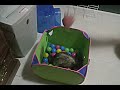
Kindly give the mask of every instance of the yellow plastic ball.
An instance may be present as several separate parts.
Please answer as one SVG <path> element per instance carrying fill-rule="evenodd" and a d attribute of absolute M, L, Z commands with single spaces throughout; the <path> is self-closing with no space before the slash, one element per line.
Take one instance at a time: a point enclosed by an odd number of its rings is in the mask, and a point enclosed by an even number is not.
<path fill-rule="evenodd" d="M 44 57 L 48 58 L 47 57 L 50 55 L 48 53 L 44 53 Z"/>
<path fill-rule="evenodd" d="M 63 51 L 61 49 L 57 49 L 57 53 L 59 53 Z"/>

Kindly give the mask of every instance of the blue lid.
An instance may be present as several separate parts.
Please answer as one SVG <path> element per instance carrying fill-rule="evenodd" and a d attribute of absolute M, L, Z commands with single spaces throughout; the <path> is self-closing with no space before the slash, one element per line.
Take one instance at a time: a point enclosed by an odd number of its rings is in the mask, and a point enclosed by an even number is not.
<path fill-rule="evenodd" d="M 55 13 L 61 13 L 60 8 L 56 8 L 54 9 Z"/>
<path fill-rule="evenodd" d="M 54 15 L 54 11 L 55 13 L 53 6 L 54 5 L 37 5 L 37 11 L 38 15 L 44 15 L 45 16 Z"/>

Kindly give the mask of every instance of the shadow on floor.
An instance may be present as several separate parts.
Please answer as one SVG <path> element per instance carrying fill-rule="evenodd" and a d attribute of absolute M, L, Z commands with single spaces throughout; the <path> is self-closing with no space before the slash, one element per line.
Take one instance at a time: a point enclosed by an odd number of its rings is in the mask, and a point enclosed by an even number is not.
<path fill-rule="evenodd" d="M 35 45 L 30 53 L 30 55 L 28 57 L 23 70 L 22 75 L 23 79 L 37 83 L 43 84 L 56 85 L 63 85 L 59 83 L 46 80 L 39 77 L 32 72 L 31 65 L 32 57 L 37 45 Z"/>
<path fill-rule="evenodd" d="M 97 47 L 101 46 L 99 47 L 106 46 L 114 46 L 114 52 L 118 59 L 119 58 L 120 60 L 120 40 L 112 40 L 114 39 L 108 40 L 99 40 L 91 39 L 91 46 L 93 47 Z"/>
<path fill-rule="evenodd" d="M 116 56 L 120 59 L 120 44 L 117 44 L 115 47 L 114 51 L 115 49 L 115 52 Z"/>
<path fill-rule="evenodd" d="M 107 40 L 98 40 L 91 38 L 91 46 L 93 47 L 104 46 L 117 45 L 120 43 L 120 40 L 111 39 Z"/>

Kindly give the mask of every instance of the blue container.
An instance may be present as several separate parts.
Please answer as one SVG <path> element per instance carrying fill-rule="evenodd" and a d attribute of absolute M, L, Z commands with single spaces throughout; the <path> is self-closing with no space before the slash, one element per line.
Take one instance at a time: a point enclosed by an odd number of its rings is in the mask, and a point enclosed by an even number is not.
<path fill-rule="evenodd" d="M 61 13 L 60 8 L 55 8 L 55 26 L 61 26 Z"/>
<path fill-rule="evenodd" d="M 37 5 L 37 29 L 38 33 L 43 33 L 45 29 L 49 30 L 50 29 L 54 26 L 61 26 L 61 13 L 59 8 L 55 8 L 51 5 Z"/>

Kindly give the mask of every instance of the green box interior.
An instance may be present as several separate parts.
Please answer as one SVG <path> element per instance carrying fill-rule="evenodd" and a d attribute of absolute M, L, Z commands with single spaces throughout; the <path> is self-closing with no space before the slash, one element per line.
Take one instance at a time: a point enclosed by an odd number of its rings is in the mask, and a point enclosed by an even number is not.
<path fill-rule="evenodd" d="M 59 27 L 55 28 L 54 28 L 44 33 L 40 42 L 40 45 L 38 45 L 38 49 L 36 50 L 36 54 L 39 61 L 42 62 L 43 54 L 45 52 L 47 45 L 48 42 L 52 43 L 56 45 L 60 45 L 64 46 L 68 48 L 72 48 L 71 47 L 77 50 L 78 50 L 78 56 L 82 57 L 80 56 L 82 56 L 83 61 L 83 65 L 86 65 L 88 63 L 89 53 L 89 48 L 90 40 L 85 37 L 83 33 L 83 32 L 80 31 L 76 29 L 72 29 L 72 28 L 69 29 L 62 27 L 57 28 Z M 52 31 L 53 31 L 52 35 L 50 37 L 49 33 Z"/>
<path fill-rule="evenodd" d="M 34 57 L 36 56 L 38 61 L 40 62 L 40 65 L 32 65 L 33 72 L 39 76 L 45 79 L 59 82 L 67 84 L 75 84 L 82 83 L 84 81 L 84 77 L 79 74 L 79 72 L 74 72 L 72 71 L 59 68 L 57 68 L 47 65 L 42 65 L 41 62 L 42 64 L 43 55 L 46 50 L 48 42 L 49 42 L 56 45 L 60 45 L 64 46 L 68 48 L 73 48 L 77 50 L 78 50 L 77 56 L 78 55 L 80 58 L 82 55 L 83 62 L 83 66 L 88 64 L 89 54 L 89 48 L 90 42 L 90 38 L 86 38 L 86 34 L 83 34 L 85 33 L 81 31 L 76 29 L 70 28 L 69 29 L 62 27 L 58 27 L 54 28 L 43 33 L 43 34 L 39 43 L 38 44 L 37 48 L 36 48 Z M 53 32 L 51 36 L 49 33 Z"/>

